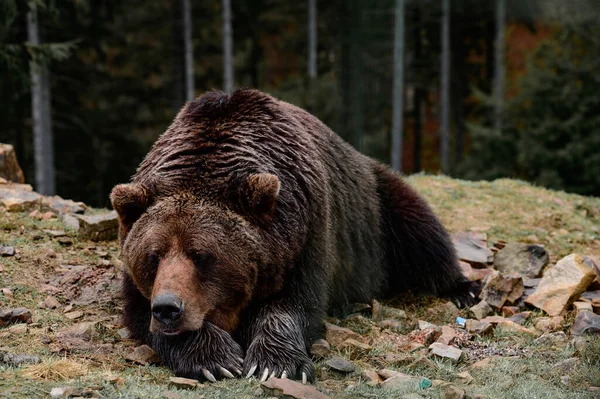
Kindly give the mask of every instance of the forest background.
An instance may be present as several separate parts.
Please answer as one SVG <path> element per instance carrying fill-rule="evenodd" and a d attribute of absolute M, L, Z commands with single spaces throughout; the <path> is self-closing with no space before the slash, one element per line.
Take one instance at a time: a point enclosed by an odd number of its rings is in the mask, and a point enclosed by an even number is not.
<path fill-rule="evenodd" d="M 294 2 L 275 0 L 0 0 L 0 142 L 13 144 L 27 180 L 38 191 L 83 201 L 94 206 L 108 206 L 108 193 L 115 184 L 127 181 L 156 138 L 165 130 L 185 101 L 208 90 L 248 86 L 258 88 L 311 111 L 359 150 L 408 174 L 422 171 L 469 179 L 520 178 L 543 186 L 588 195 L 600 196 L 600 2 L 593 0 L 312 0 Z"/>

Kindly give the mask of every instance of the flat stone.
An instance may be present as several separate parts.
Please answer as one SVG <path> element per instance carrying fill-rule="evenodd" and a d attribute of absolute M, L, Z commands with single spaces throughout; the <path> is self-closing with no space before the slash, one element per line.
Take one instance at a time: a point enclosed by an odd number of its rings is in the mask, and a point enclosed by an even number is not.
<path fill-rule="evenodd" d="M 524 290 L 523 279 L 519 276 L 515 274 L 505 276 L 501 273 L 496 271 L 485 279 L 480 298 L 484 300 L 492 307 L 500 310 L 506 302 L 513 303 L 517 301 L 523 294 Z"/>
<path fill-rule="evenodd" d="M 0 256 L 5 257 L 14 256 L 15 254 L 15 250 L 13 246 L 4 246 L 0 245 Z"/>
<path fill-rule="evenodd" d="M 406 366 L 414 362 L 415 358 L 413 356 L 406 354 L 391 353 L 387 353 L 384 357 L 384 362 L 389 365 L 400 366 Z"/>
<path fill-rule="evenodd" d="M 355 370 L 355 366 L 353 364 L 346 360 L 340 357 L 336 356 L 328 360 L 326 363 L 330 368 L 339 372 L 346 373 L 351 373 Z"/>
<path fill-rule="evenodd" d="M 50 396 L 53 399 L 72 398 L 77 397 L 81 397 L 82 393 L 81 389 L 74 387 L 55 387 L 51 389 Z"/>
<path fill-rule="evenodd" d="M 549 263 L 549 256 L 546 250 L 542 247 L 538 245 L 515 243 L 509 243 L 494 256 L 494 268 L 503 273 L 517 273 L 522 276 L 530 278 L 536 278 L 540 276 L 543 269 Z"/>
<path fill-rule="evenodd" d="M 84 313 L 81 311 L 71 311 L 73 312 L 68 312 L 64 314 L 65 317 L 71 320 L 79 319 L 80 318 L 84 316 Z"/>
<path fill-rule="evenodd" d="M 32 323 L 32 315 L 30 310 L 26 308 L 21 307 L 21 308 L 8 309 L 4 309 L 0 310 L 0 327 L 10 324 L 15 323 Z"/>
<path fill-rule="evenodd" d="M 457 377 L 460 381 L 461 382 L 467 385 L 474 381 L 474 379 L 468 371 L 464 371 L 457 374 Z"/>
<path fill-rule="evenodd" d="M 83 239 L 89 239 L 93 241 L 104 241 L 116 239 L 118 235 L 118 217 L 116 211 L 112 211 L 107 213 L 92 216 L 82 215 L 76 215 L 76 217 L 79 221 L 79 237 Z"/>
<path fill-rule="evenodd" d="M 330 355 L 331 351 L 331 347 L 330 345 L 326 340 L 322 339 L 317 339 L 311 346 L 311 348 L 310 353 L 317 358 L 324 358 Z"/>
<path fill-rule="evenodd" d="M 466 323 L 466 329 L 468 332 L 482 336 L 485 336 L 493 333 L 493 324 L 483 321 L 468 319 Z"/>
<path fill-rule="evenodd" d="M 585 334 L 589 334 L 600 335 L 600 316 L 592 312 L 586 311 L 582 311 L 577 315 L 575 320 L 572 326 L 570 331 L 572 335 L 576 336 L 580 336 Z"/>
<path fill-rule="evenodd" d="M 40 363 L 40 359 L 38 356 L 34 356 L 25 354 L 16 354 L 0 351 L 0 364 L 4 364 L 13 367 L 19 367 L 25 364 L 36 364 Z"/>
<path fill-rule="evenodd" d="M 562 314 L 567 311 L 569 307 L 587 288 L 592 283 L 596 277 L 593 261 L 589 258 L 581 256 L 577 254 L 572 254 L 560 260 L 554 267 L 546 271 L 540 283 L 534 293 L 525 299 L 525 302 L 533 306 L 541 309 L 551 316 L 557 316 Z"/>
<path fill-rule="evenodd" d="M 503 306 L 501 309 L 501 314 L 505 317 L 512 317 L 520 313 L 520 308 L 517 306 Z"/>
<path fill-rule="evenodd" d="M 128 328 L 125 327 L 118 330 L 117 333 L 121 339 L 129 339 L 132 337 Z"/>
<path fill-rule="evenodd" d="M 28 325 L 23 323 L 19 324 L 16 324 L 11 326 L 7 329 L 10 334 L 13 335 L 23 335 L 27 333 L 28 331 Z"/>
<path fill-rule="evenodd" d="M 157 364 L 161 362 L 161 360 L 154 350 L 147 345 L 140 345 L 133 350 L 130 354 L 126 355 L 126 359 L 135 363 L 143 365 L 150 364 Z"/>
<path fill-rule="evenodd" d="M 510 317 L 509 320 L 510 320 L 518 324 L 523 325 L 525 321 L 527 321 L 531 316 L 532 312 L 530 311 L 523 311 L 525 312 L 520 312 Z"/>
<path fill-rule="evenodd" d="M 377 372 L 384 380 L 387 379 L 395 377 L 414 377 L 409 375 L 395 370 L 387 369 L 381 369 Z"/>
<path fill-rule="evenodd" d="M 56 238 L 63 237 L 67 235 L 65 231 L 61 230 L 51 230 L 47 229 L 42 231 L 54 238 Z"/>
<path fill-rule="evenodd" d="M 440 337 L 435 341 L 445 345 L 449 345 L 453 344 L 456 340 L 458 336 L 456 330 L 453 328 L 449 326 L 442 326 L 442 333 Z"/>
<path fill-rule="evenodd" d="M 486 317 L 493 312 L 493 310 L 485 300 L 481 300 L 479 303 L 471 307 L 470 309 L 473 314 L 477 320 L 480 320 Z"/>
<path fill-rule="evenodd" d="M 12 184 L 10 185 L 0 187 L 0 201 L 9 212 L 29 212 L 35 209 L 39 209 L 41 205 L 42 196 L 35 192 L 27 190 L 30 186 L 26 185 Z"/>
<path fill-rule="evenodd" d="M 180 377 L 170 377 L 169 380 L 170 385 L 177 386 L 175 387 L 181 388 L 194 389 L 202 386 L 202 385 L 198 380 Z"/>
<path fill-rule="evenodd" d="M 480 281 L 484 279 L 490 274 L 494 272 L 494 269 L 490 268 L 477 269 L 472 267 L 468 262 L 459 261 L 459 265 L 464 275 L 468 280 L 473 281 Z"/>
<path fill-rule="evenodd" d="M 81 202 L 77 202 L 70 200 L 66 200 L 56 195 L 54 196 L 49 196 L 43 197 L 42 202 L 42 209 L 49 209 L 60 214 L 65 214 L 69 213 L 74 214 L 83 214 L 87 208 L 85 204 Z"/>
<path fill-rule="evenodd" d="M 449 359 L 454 363 L 458 362 L 462 355 L 462 350 L 452 346 L 442 344 L 437 342 L 430 345 L 429 348 L 432 355 L 442 358 Z"/>
<path fill-rule="evenodd" d="M 82 322 L 73 325 L 70 327 L 61 330 L 57 333 L 57 337 L 61 338 L 62 337 L 67 337 L 69 336 L 81 338 L 85 340 L 90 340 L 95 332 L 95 327 L 98 322 Z"/>
<path fill-rule="evenodd" d="M 593 291 L 587 291 L 582 294 L 580 298 L 581 300 L 585 300 L 586 301 L 591 302 L 595 300 L 600 300 L 600 290 L 595 290 Z"/>
<path fill-rule="evenodd" d="M 442 387 L 442 398 L 445 399 L 464 399 L 465 397 L 465 392 L 463 389 L 452 384 L 444 384 Z"/>
<path fill-rule="evenodd" d="M 557 332 L 551 332 L 543 334 L 534 341 L 540 345 L 544 345 L 563 346 L 567 344 L 568 338 L 566 334 L 562 330 Z"/>
<path fill-rule="evenodd" d="M 53 296 L 47 296 L 43 302 L 43 307 L 46 308 L 51 309 L 55 309 L 61 307 L 61 305 L 59 301 Z"/>
<path fill-rule="evenodd" d="M 458 256 L 460 260 L 468 263 L 476 267 L 482 268 L 493 261 L 493 253 L 487 246 L 487 238 L 484 233 L 466 232 L 459 232 L 452 237 L 453 242 Z"/>
<path fill-rule="evenodd" d="M 374 386 L 379 384 L 383 381 L 382 380 L 379 375 L 376 371 L 367 370 L 363 370 L 361 373 L 361 378 L 365 381 L 367 385 Z"/>
<path fill-rule="evenodd" d="M 25 181 L 23 172 L 18 162 L 13 145 L 0 143 L 0 177 L 7 182 L 24 183 Z"/>
<path fill-rule="evenodd" d="M 538 336 L 539 334 L 537 331 L 524 327 L 510 320 L 507 320 L 500 322 L 496 325 L 507 331 L 533 336 Z"/>
<path fill-rule="evenodd" d="M 78 218 L 70 214 L 63 214 L 65 215 L 61 215 L 60 219 L 67 228 L 72 231 L 76 232 L 78 231 L 80 227 L 80 223 Z"/>
<path fill-rule="evenodd" d="M 352 330 L 329 323 L 325 322 L 326 336 L 326 341 L 330 343 L 332 346 L 337 347 L 341 346 L 345 340 L 350 339 L 360 339 L 360 336 Z"/>
<path fill-rule="evenodd" d="M 559 316 L 553 317 L 541 317 L 536 320 L 534 326 L 538 330 L 545 332 L 550 332 L 555 331 L 561 328 L 561 325 L 563 321 L 563 318 Z"/>
<path fill-rule="evenodd" d="M 594 310 L 591 302 L 581 301 L 575 301 L 573 304 L 573 308 L 579 313 L 583 311 L 593 311 Z"/>
<path fill-rule="evenodd" d="M 438 326 L 432 323 L 422 320 L 418 320 L 418 326 L 420 330 L 431 329 L 437 329 L 438 327 Z"/>
<path fill-rule="evenodd" d="M 282 379 L 274 377 L 264 382 L 261 383 L 261 387 L 267 394 L 287 397 L 297 399 L 328 399 L 329 397 L 319 391 L 312 385 L 306 385 L 290 379 Z"/>

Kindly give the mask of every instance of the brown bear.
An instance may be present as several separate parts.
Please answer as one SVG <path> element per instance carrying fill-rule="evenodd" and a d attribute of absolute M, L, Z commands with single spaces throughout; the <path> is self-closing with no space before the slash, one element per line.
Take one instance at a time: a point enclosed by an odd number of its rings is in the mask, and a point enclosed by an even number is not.
<path fill-rule="evenodd" d="M 462 275 L 449 235 L 423 199 L 396 174 L 378 162 L 360 154 L 311 114 L 259 91 L 244 89 L 228 94 L 214 90 L 185 105 L 166 132 L 158 139 L 129 184 L 115 186 L 110 197 L 120 219 L 120 239 L 124 266 L 124 320 L 133 337 L 150 344 L 177 375 L 211 380 L 239 375 L 280 376 L 312 381 L 315 373 L 306 348 L 322 333 L 322 319 L 327 311 L 340 314 L 353 302 L 366 302 L 377 297 L 392 297 L 410 289 L 453 298 L 464 303 L 473 302 L 475 286 Z"/>

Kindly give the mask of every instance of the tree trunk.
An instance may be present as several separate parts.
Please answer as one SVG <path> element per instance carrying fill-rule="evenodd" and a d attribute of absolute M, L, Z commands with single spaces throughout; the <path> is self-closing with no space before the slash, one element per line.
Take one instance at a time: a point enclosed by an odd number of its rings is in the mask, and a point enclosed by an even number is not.
<path fill-rule="evenodd" d="M 308 9 L 308 75 L 311 80 L 314 80 L 317 76 L 317 13 L 316 0 L 309 0 Z"/>
<path fill-rule="evenodd" d="M 182 18 L 183 14 L 182 9 L 182 4 L 178 1 L 173 2 L 171 20 L 172 18 L 172 51 L 171 55 L 173 60 L 172 81 L 173 96 L 172 100 L 173 102 L 172 106 L 174 114 L 177 113 L 185 102 L 187 97 L 185 92 L 184 75 L 185 56 L 184 47 L 181 37 L 181 32 L 183 31 L 182 22 Z"/>
<path fill-rule="evenodd" d="M 450 0 L 442 0 L 442 18 L 441 41 L 442 45 L 441 68 L 440 108 L 440 155 L 441 169 L 442 173 L 448 173 L 449 163 L 448 151 L 449 133 L 449 117 L 450 95 L 450 5 Z"/>
<path fill-rule="evenodd" d="M 47 195 L 55 195 L 55 172 L 54 168 L 51 111 L 50 81 L 49 74 L 47 67 L 34 59 L 30 64 L 32 85 L 32 110 L 34 145 L 35 170 L 36 190 L 42 194 Z M 38 26 L 37 6 L 33 2 L 27 15 L 28 35 L 28 40 L 32 45 L 36 46 L 40 45 Z"/>
<path fill-rule="evenodd" d="M 192 35 L 191 16 L 191 11 L 190 0 L 183 0 L 184 43 L 185 61 L 185 77 L 186 97 L 187 101 L 191 101 L 195 98 L 194 67 Z"/>
<path fill-rule="evenodd" d="M 394 48 L 393 96 L 392 113 L 391 150 L 391 167 L 395 170 L 402 172 L 402 152 L 403 130 L 403 113 L 404 109 L 403 105 L 404 85 L 404 18 L 405 4 L 404 0 L 396 0 L 395 11 Z"/>
<path fill-rule="evenodd" d="M 224 81 L 224 90 L 230 93 L 233 89 L 233 61 L 232 48 L 233 44 L 231 18 L 231 4 L 230 0 L 222 0 L 223 14 L 222 12 L 223 20 L 223 59 Z"/>
<path fill-rule="evenodd" d="M 494 83 L 495 108 L 494 117 L 494 128 L 497 133 L 500 133 L 502 129 L 502 118 L 504 98 L 504 41 L 506 6 L 505 0 L 496 0 L 496 35 L 495 52 Z"/>
<path fill-rule="evenodd" d="M 351 131 L 352 143 L 357 150 L 361 151 L 362 147 L 362 131 L 363 125 L 362 102 L 362 74 L 361 39 L 361 0 L 352 0 L 350 3 L 350 18 L 351 22 L 350 41 L 350 87 Z"/>
<path fill-rule="evenodd" d="M 414 153 L 413 173 L 417 173 L 421 171 L 422 134 L 422 103 L 426 93 L 422 87 L 423 82 L 418 79 L 415 88 L 414 96 L 413 119 L 414 143 L 413 151 Z M 414 39 L 414 51 L 415 63 L 417 66 L 421 65 L 422 49 L 422 33 L 421 14 L 420 3 L 415 3 L 415 20 Z"/>

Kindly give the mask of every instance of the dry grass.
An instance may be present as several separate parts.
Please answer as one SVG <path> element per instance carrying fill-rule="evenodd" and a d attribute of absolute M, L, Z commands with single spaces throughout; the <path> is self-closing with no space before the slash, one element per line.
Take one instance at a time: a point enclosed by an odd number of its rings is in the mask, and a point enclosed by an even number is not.
<path fill-rule="evenodd" d="M 25 377 L 28 378 L 41 381 L 62 381 L 69 380 L 84 376 L 88 373 L 87 367 L 83 364 L 65 358 L 58 360 L 48 360 L 38 364 L 25 367 L 20 374 Z"/>

